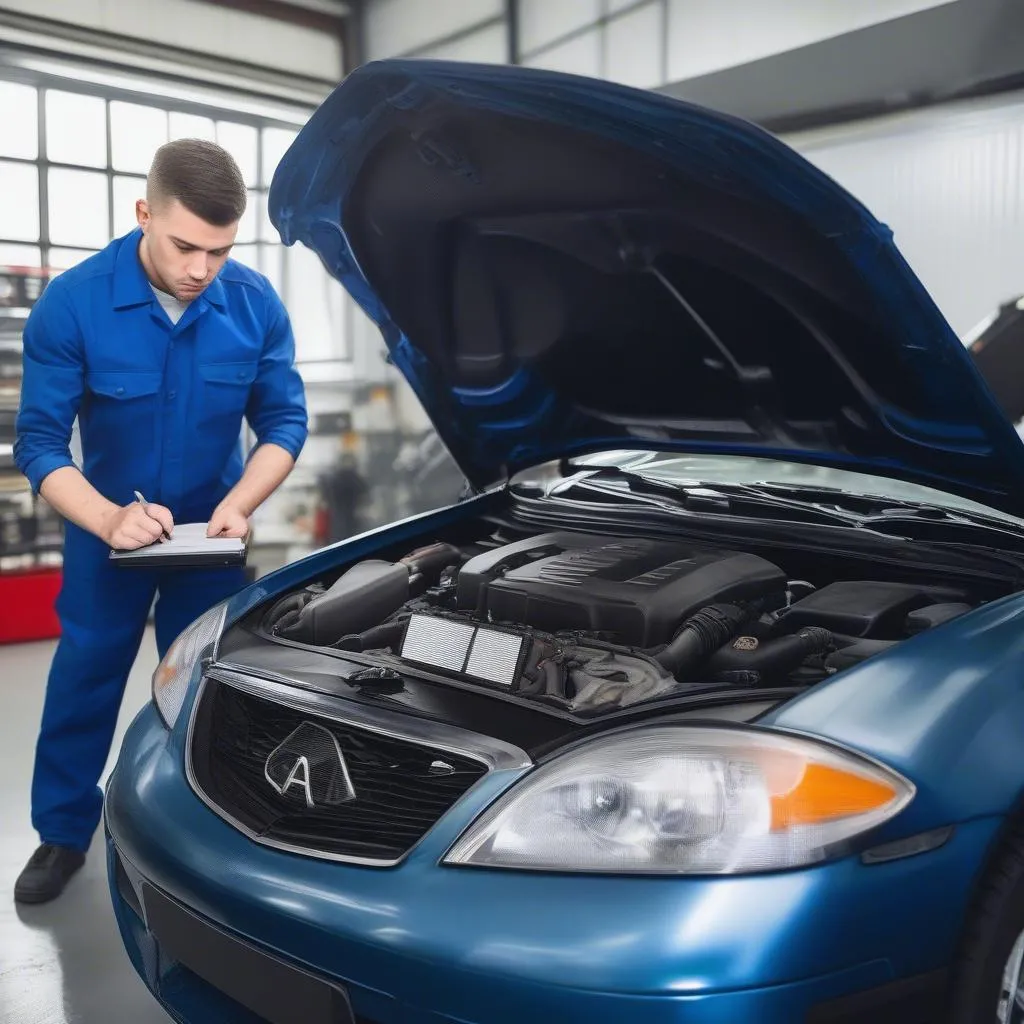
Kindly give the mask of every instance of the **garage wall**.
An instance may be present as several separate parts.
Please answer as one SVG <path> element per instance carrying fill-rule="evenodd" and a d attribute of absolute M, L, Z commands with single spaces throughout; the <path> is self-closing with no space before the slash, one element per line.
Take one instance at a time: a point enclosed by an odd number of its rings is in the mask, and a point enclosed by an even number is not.
<path fill-rule="evenodd" d="M 835 37 L 893 19 L 962 0 L 857 0 L 853 3 L 831 0 L 709 0 L 670 0 L 669 35 L 669 79 L 683 79 L 725 69 Z"/>
<path fill-rule="evenodd" d="M 46 19 L 176 48 L 206 53 L 224 59 L 334 81 L 340 78 L 343 64 L 340 36 L 334 37 L 315 29 L 290 24 L 253 13 L 220 7 L 202 0 L 1 0 L 0 10 Z"/>
<path fill-rule="evenodd" d="M 645 88 L 725 69 L 924 10 L 971 0 L 727 0 L 514 0 L 509 4 L 502 0 L 367 0 L 365 7 L 365 38 L 367 59 L 398 55 L 503 63 L 514 53 L 518 63 L 609 79 Z"/>
<path fill-rule="evenodd" d="M 896 244 L 961 337 L 1000 303 L 1024 293 L 1024 97 L 1023 93 L 939 107 L 840 128 L 787 136 L 786 140 L 860 199 L 894 231 Z"/>
<path fill-rule="evenodd" d="M 418 0 L 367 0 L 364 10 L 364 42 L 367 60 L 408 53 L 452 59 L 504 62 L 507 58 L 506 27 L 504 14 L 505 0 L 430 0 L 429 4 Z M 440 54 L 431 48 L 433 43 L 440 43 L 439 49 L 448 51 Z"/>

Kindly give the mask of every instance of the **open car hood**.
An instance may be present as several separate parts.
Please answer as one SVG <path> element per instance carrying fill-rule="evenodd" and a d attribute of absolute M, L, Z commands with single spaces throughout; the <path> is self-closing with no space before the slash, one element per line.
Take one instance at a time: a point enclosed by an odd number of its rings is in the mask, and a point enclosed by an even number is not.
<path fill-rule="evenodd" d="M 362 66 L 336 89 L 302 130 L 274 174 L 269 215 L 287 245 L 299 241 L 314 250 L 380 328 L 394 363 L 403 371 L 466 477 L 479 488 L 546 460 L 604 448 L 648 448 L 782 458 L 909 479 L 1024 516 L 1024 446 L 996 404 L 965 349 L 893 244 L 890 231 L 838 185 L 781 142 L 751 124 L 655 94 L 594 80 L 525 68 L 395 60 Z"/>

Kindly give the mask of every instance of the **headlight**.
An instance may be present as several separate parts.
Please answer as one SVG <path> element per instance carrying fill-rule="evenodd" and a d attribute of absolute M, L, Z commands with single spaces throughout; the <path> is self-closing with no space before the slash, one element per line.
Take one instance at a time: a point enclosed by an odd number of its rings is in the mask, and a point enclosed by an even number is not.
<path fill-rule="evenodd" d="M 223 602 L 210 609 L 190 624 L 172 644 L 158 666 L 152 678 L 152 697 L 162 717 L 169 728 L 173 727 L 182 708 L 195 667 L 203 659 L 214 655 L 217 643 L 223 630 L 227 604 Z"/>
<path fill-rule="evenodd" d="M 843 843 L 893 817 L 914 797 L 910 782 L 873 762 L 815 742 L 778 733 L 737 728 L 652 726 L 587 742 L 541 766 L 517 784 L 461 836 L 444 860 L 451 864 L 559 871 L 721 874 L 784 869 L 817 862 L 840 850 Z"/>

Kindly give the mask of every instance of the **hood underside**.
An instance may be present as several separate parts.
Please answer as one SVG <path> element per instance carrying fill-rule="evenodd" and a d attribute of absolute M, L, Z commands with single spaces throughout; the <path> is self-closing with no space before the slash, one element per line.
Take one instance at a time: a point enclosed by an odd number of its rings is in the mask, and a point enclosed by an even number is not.
<path fill-rule="evenodd" d="M 889 231 L 843 190 L 782 143 L 749 124 L 667 98 L 602 82 L 530 69 L 392 60 L 362 67 L 335 90 L 299 135 L 274 176 L 270 216 L 287 245 L 299 240 L 314 250 L 381 329 L 393 361 L 405 374 L 468 480 L 481 487 L 542 461 L 602 448 L 636 447 L 782 458 L 915 480 L 1019 515 L 1024 513 L 1024 448 L 959 341 L 893 245 Z"/>

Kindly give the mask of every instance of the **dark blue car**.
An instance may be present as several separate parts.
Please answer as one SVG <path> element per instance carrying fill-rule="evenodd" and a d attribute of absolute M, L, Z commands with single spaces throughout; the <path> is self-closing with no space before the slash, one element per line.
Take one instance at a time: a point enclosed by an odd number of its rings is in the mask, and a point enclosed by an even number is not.
<path fill-rule="evenodd" d="M 414 388 L 471 487 L 465 500 L 320 551 L 257 582 L 186 629 L 154 676 L 153 702 L 133 722 L 106 793 L 110 892 L 126 948 L 144 981 L 177 1021 L 293 1024 L 755 1024 L 1024 1021 L 1024 448 L 964 349 L 897 251 L 888 230 L 843 190 L 773 137 L 737 120 L 644 92 L 530 69 L 384 61 L 353 73 L 314 115 L 282 162 L 271 191 L 271 216 L 285 241 L 310 246 L 380 327 L 392 359 Z"/>

